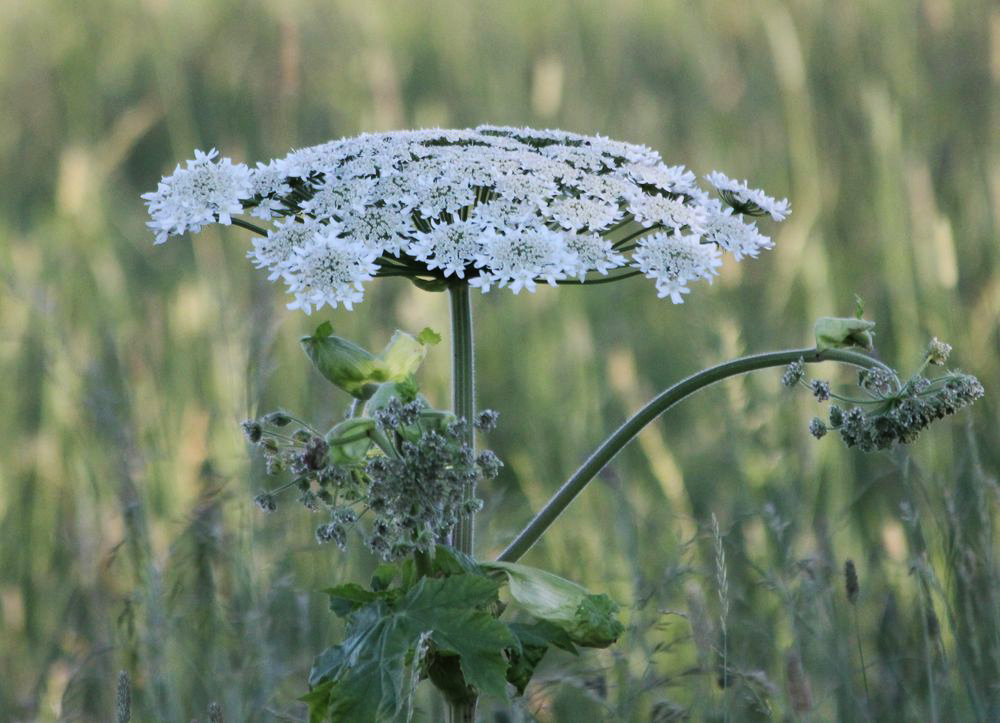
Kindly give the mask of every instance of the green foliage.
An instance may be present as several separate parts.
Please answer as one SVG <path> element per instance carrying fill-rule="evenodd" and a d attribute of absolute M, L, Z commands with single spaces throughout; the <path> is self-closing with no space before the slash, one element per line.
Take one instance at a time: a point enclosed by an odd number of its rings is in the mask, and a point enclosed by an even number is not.
<path fill-rule="evenodd" d="M 547 620 L 539 620 L 531 624 L 511 623 L 508 627 L 519 643 L 509 651 L 509 666 L 507 672 L 507 681 L 513 685 L 519 695 L 523 695 L 537 667 L 550 647 L 556 647 L 576 655 L 577 649 L 569 634 L 561 626 Z"/>
<path fill-rule="evenodd" d="M 315 659 L 309 679 L 311 692 L 301 699 L 310 705 L 310 720 L 391 720 L 400 713 L 406 701 L 406 668 L 416 666 L 417 678 L 429 678 L 449 700 L 462 701 L 483 694 L 506 700 L 506 682 L 523 694 L 539 664 L 551 646 L 576 655 L 578 646 L 605 647 L 621 634 L 622 627 L 615 617 L 618 608 L 605 595 L 591 595 L 579 585 L 540 570 L 520 565 L 478 562 L 454 548 L 438 544 L 424 576 L 413 577 L 413 559 L 400 565 L 384 563 L 373 573 L 370 591 L 353 582 L 326 589 L 332 611 L 348 621 L 344 641 L 325 650 Z M 509 583 L 512 598 L 535 619 L 531 622 L 502 622 L 497 617 L 503 609 L 497 594 L 504 583 Z M 487 575 L 489 570 L 501 571 L 503 575 Z"/>
<path fill-rule="evenodd" d="M 415 647 L 426 633 L 432 649 L 429 656 L 459 656 L 461 680 L 452 682 L 457 690 L 471 686 L 485 694 L 504 698 L 507 663 L 504 651 L 516 642 L 510 631 L 489 612 L 488 607 L 496 602 L 499 584 L 482 575 L 460 574 L 441 578 L 422 578 L 397 601 L 393 601 L 389 589 L 372 593 L 373 599 L 349 612 L 349 624 L 345 641 L 318 656 L 310 674 L 310 685 L 316 687 L 309 696 L 310 715 L 319 719 L 373 721 L 394 718 L 402 703 L 404 670 L 415 654 Z M 343 610 L 344 593 L 357 602 L 357 590 L 338 588 L 331 595 L 331 604 Z"/>
<path fill-rule="evenodd" d="M 529 613 L 537 618 L 561 627 L 573 642 L 584 647 L 606 647 L 616 641 L 625 629 L 617 617 L 619 607 L 607 595 L 590 593 L 580 585 L 543 570 L 514 563 L 498 562 L 480 563 L 484 569 L 501 571 L 507 576 L 511 597 Z"/>

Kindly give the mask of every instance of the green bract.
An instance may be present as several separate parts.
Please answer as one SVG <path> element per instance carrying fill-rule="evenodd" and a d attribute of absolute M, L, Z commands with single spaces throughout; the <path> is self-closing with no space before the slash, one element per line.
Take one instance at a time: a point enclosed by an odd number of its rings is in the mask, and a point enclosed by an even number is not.
<path fill-rule="evenodd" d="M 502 571 L 508 578 L 511 595 L 518 604 L 535 617 L 561 627 L 573 642 L 585 647 L 606 647 L 616 641 L 625 628 L 617 617 L 619 607 L 607 595 L 590 593 L 580 585 L 543 570 L 514 563 L 498 562 L 480 562 L 482 569 Z"/>
<path fill-rule="evenodd" d="M 833 348 L 846 348 L 857 347 L 867 350 L 872 351 L 875 322 L 856 318 L 845 318 L 825 317 L 817 320 L 814 329 L 816 341 L 816 349 L 820 351 Z"/>
<path fill-rule="evenodd" d="M 438 343 L 441 337 L 429 329 L 424 329 L 417 338 L 397 329 L 381 354 L 375 355 L 350 341 L 334 335 L 330 322 L 323 322 L 311 336 L 305 336 L 300 339 L 302 347 L 319 372 L 330 382 L 360 400 L 368 400 L 376 391 L 379 384 L 386 382 L 402 382 L 411 376 L 420 366 L 426 355 L 427 347 Z"/>
<path fill-rule="evenodd" d="M 325 436 L 325 440 L 329 446 L 329 461 L 334 464 L 341 465 L 355 464 L 361 462 L 365 457 L 372 444 L 371 432 L 376 428 L 374 421 L 366 417 L 346 419 L 333 427 Z"/>

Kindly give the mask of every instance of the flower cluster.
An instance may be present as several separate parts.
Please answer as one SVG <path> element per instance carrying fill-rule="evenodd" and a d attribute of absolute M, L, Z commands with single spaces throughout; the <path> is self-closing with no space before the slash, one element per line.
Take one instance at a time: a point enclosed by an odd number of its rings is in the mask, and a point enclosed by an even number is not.
<path fill-rule="evenodd" d="M 461 516 L 474 513 L 482 505 L 479 499 L 464 499 L 464 491 L 479 479 L 496 477 L 503 463 L 489 449 L 476 456 L 466 442 L 466 422 L 446 413 L 431 409 L 419 396 L 406 401 L 393 396 L 371 412 L 372 416 L 349 418 L 322 435 L 305 425 L 288 435 L 278 430 L 298 420 L 281 411 L 242 424 L 247 438 L 263 450 L 269 475 L 287 470 L 294 479 L 275 490 L 257 496 L 255 503 L 266 512 L 276 509 L 276 495 L 287 489 L 299 489 L 299 502 L 313 512 L 325 512 L 329 519 L 316 528 L 316 539 L 322 543 L 333 542 L 344 549 L 349 531 L 365 523 L 364 537 L 370 550 L 387 560 L 402 557 L 418 550 L 427 551 L 448 535 Z M 496 423 L 496 412 L 486 411 L 477 415 L 475 426 L 487 432 Z"/>
<path fill-rule="evenodd" d="M 783 382 L 789 386 L 800 384 L 809 388 L 819 402 L 833 398 L 845 404 L 845 408 L 834 403 L 829 409 L 828 423 L 816 416 L 809 424 L 810 434 L 821 439 L 831 430 L 838 431 L 845 445 L 867 451 L 888 449 L 897 443 L 906 444 L 913 442 L 921 432 L 933 422 L 953 414 L 984 396 L 983 386 L 976 377 L 952 370 L 932 380 L 922 374 L 929 365 L 943 365 L 952 347 L 935 339 L 929 346 L 922 365 L 904 384 L 892 370 L 882 366 L 859 370 L 858 386 L 867 398 L 855 399 L 832 393 L 829 382 L 820 380 L 805 381 L 804 366 L 801 360 L 791 363 L 783 376 Z"/>
<path fill-rule="evenodd" d="M 158 242 L 214 222 L 233 224 L 232 215 L 243 210 L 273 226 L 267 230 L 239 219 L 235 221 L 260 233 L 248 256 L 274 280 L 282 279 L 295 299 L 289 306 L 309 312 L 324 305 L 350 307 L 362 299 L 364 283 L 378 276 L 406 276 L 430 286 L 461 279 L 485 291 L 495 287 L 533 291 L 538 283 L 584 283 L 591 274 L 644 275 L 654 280 L 659 294 L 679 304 L 692 281 L 712 280 L 725 252 L 738 260 L 772 247 L 770 239 L 759 232 L 752 217 L 765 216 L 781 222 L 790 212 L 789 205 L 715 171 L 706 178 L 719 194 L 715 199 L 697 185 L 695 175 L 681 166 L 667 166 L 653 149 L 604 138 L 551 130 L 482 126 L 474 129 L 408 131 L 361 135 L 302 149 L 252 169 L 225 159 L 214 163 L 216 152 L 196 153 L 196 159 L 162 180 L 156 192 L 144 194 Z"/>

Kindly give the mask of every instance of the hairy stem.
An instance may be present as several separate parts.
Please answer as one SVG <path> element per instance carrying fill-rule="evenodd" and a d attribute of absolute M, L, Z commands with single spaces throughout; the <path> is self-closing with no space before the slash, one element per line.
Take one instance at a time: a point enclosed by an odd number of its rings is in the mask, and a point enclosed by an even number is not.
<path fill-rule="evenodd" d="M 449 287 L 451 307 L 452 349 L 452 375 L 453 411 L 458 418 L 466 420 L 466 443 L 474 449 L 474 430 L 473 425 L 475 410 L 474 397 L 475 393 L 473 337 L 470 290 L 468 284 L 460 283 Z M 462 517 L 454 532 L 453 545 L 462 552 L 472 555 L 474 540 L 474 527 L 472 515 Z M 475 488 L 469 484 L 464 493 L 464 499 L 470 499 L 475 495 Z"/>
<path fill-rule="evenodd" d="M 891 371 L 884 364 L 862 353 L 843 349 L 818 350 L 813 348 L 780 351 L 748 356 L 722 363 L 694 374 L 672 386 L 656 397 L 623 424 L 594 451 L 574 474 L 562 486 L 498 557 L 500 561 L 512 562 L 521 558 L 596 475 L 649 423 L 676 404 L 692 394 L 723 379 L 760 369 L 783 366 L 800 359 L 808 363 L 835 361 L 865 368 L 879 367 Z"/>
<path fill-rule="evenodd" d="M 466 443 L 474 449 L 474 428 L 475 400 L 473 334 L 470 289 L 467 283 L 461 282 L 449 286 L 452 338 L 452 376 L 453 410 L 456 416 L 466 420 Z M 474 516 L 470 514 L 461 517 L 453 532 L 452 543 L 455 548 L 472 556 L 474 545 Z M 475 700 L 471 702 L 449 702 L 449 722 L 453 723 L 474 723 L 477 705 Z M 469 484 L 462 495 L 466 500 L 475 496 L 474 484 Z"/>

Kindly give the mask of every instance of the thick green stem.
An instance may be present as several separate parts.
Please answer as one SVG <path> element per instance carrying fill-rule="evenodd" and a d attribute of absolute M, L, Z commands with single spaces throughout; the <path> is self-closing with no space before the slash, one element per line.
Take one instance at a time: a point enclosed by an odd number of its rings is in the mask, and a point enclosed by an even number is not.
<path fill-rule="evenodd" d="M 644 427 L 681 400 L 703 388 L 729 377 L 764 368 L 783 366 L 801 358 L 808 363 L 836 361 L 866 368 L 881 367 L 887 369 L 884 364 L 862 353 L 840 349 L 795 349 L 749 356 L 729 361 L 699 372 L 670 387 L 655 398 L 628 420 L 605 441 L 562 486 L 499 556 L 500 561 L 513 562 L 523 556 L 582 490 Z"/>
<path fill-rule="evenodd" d="M 452 341 L 452 376 L 453 410 L 457 417 L 466 420 L 466 442 L 474 451 L 475 382 L 474 377 L 473 327 L 471 310 L 470 287 L 463 282 L 450 286 Z M 467 554 L 473 554 L 474 536 L 474 521 L 472 515 L 463 515 L 453 534 L 453 546 Z M 464 491 L 464 499 L 471 499 L 475 493 L 475 487 L 470 484 Z"/>
<path fill-rule="evenodd" d="M 473 330 L 470 289 L 467 283 L 461 282 L 449 286 L 452 339 L 452 376 L 453 410 L 456 416 L 466 420 L 466 443 L 474 450 L 475 379 L 474 374 Z M 453 532 L 452 543 L 455 548 L 472 556 L 474 545 L 474 516 L 470 514 L 461 517 Z M 475 723 L 477 701 L 467 702 L 453 702 L 449 704 L 449 723 Z M 464 499 L 472 499 L 475 494 L 475 487 L 470 483 L 463 492 Z"/>

